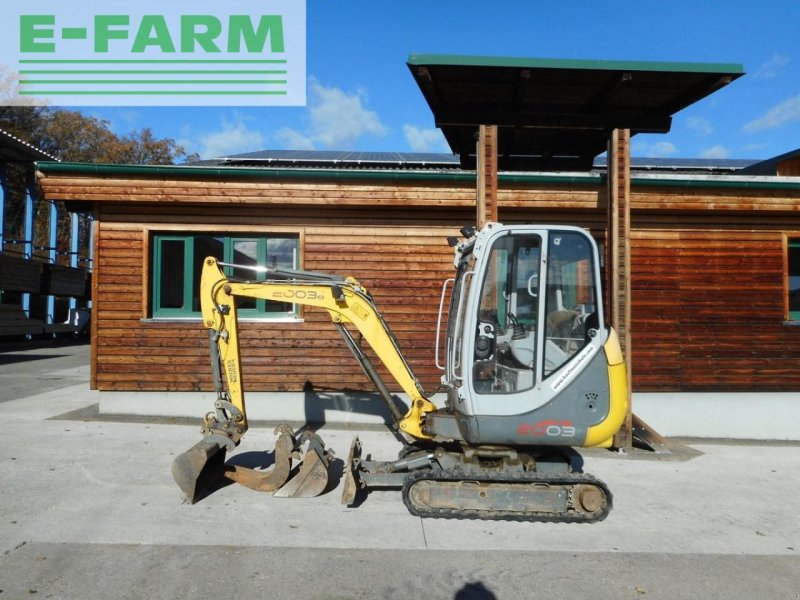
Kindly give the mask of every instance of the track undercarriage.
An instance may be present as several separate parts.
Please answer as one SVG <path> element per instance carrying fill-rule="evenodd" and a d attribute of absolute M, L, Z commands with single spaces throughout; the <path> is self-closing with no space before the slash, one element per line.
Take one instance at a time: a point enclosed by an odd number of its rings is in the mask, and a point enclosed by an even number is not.
<path fill-rule="evenodd" d="M 568 454 L 546 453 L 533 448 L 522 451 L 502 446 L 405 446 L 398 461 L 384 462 L 361 459 L 361 442 L 355 437 L 348 457 L 342 503 L 353 504 L 359 491 L 377 488 L 401 488 L 404 503 L 413 515 L 432 518 L 473 519 L 554 522 L 596 522 L 605 518 L 612 507 L 612 496 L 606 485 L 589 474 L 573 471 L 571 458 Z"/>

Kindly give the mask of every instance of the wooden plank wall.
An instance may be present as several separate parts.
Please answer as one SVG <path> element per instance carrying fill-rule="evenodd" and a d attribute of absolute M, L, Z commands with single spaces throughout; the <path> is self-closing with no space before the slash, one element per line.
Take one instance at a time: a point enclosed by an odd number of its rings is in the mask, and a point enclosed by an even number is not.
<path fill-rule="evenodd" d="M 104 211 L 99 234 L 97 321 L 97 388 L 103 390 L 190 390 L 211 389 L 206 332 L 200 322 L 150 321 L 143 319 L 142 298 L 147 288 L 147 273 L 142 261 L 148 231 L 140 226 L 116 222 Z M 412 227 L 380 226 L 354 228 L 350 226 L 302 226 L 304 269 L 354 275 L 371 293 L 425 387 L 434 388 L 440 375 L 433 366 L 433 349 L 440 287 L 451 271 L 452 252 L 445 239 L 458 231 L 452 227 Z M 325 313 L 312 309 L 303 310 L 304 323 L 262 324 L 244 321 L 241 325 L 244 374 L 251 389 L 300 391 L 308 380 L 318 389 L 337 388 L 369 389 L 368 383 Z M 157 232 L 159 224 L 150 222 L 147 226 Z"/>
<path fill-rule="evenodd" d="M 372 292 L 427 390 L 436 387 L 440 373 L 432 367 L 436 312 L 441 281 L 452 273 L 451 252 L 444 240 L 465 224 L 474 224 L 474 185 L 432 182 L 367 184 L 311 182 L 258 183 L 252 190 L 248 182 L 210 186 L 208 182 L 115 181 L 61 177 L 42 181 L 48 198 L 98 199 L 97 266 L 95 282 L 95 386 L 102 390 L 211 390 L 206 335 L 200 323 L 156 322 L 142 319 L 149 275 L 146 262 L 148 232 L 196 227 L 268 229 L 272 227 L 290 228 L 303 235 L 304 268 L 350 274 L 361 280 Z M 784 235 L 800 235 L 800 192 L 779 190 L 636 187 L 632 191 L 632 245 L 631 249 L 633 378 L 636 391 L 800 391 L 800 328 L 784 325 Z M 250 390 L 300 390 L 307 380 L 319 387 L 369 389 L 369 385 L 324 315 L 306 311 L 303 325 L 246 325 L 243 332 L 245 369 Z M 498 192 L 501 222 L 571 223 L 589 228 L 599 241 L 605 241 L 605 193 L 602 187 L 537 184 L 525 188 L 504 186 Z"/>
<path fill-rule="evenodd" d="M 635 389 L 641 391 L 783 391 L 800 389 L 800 327 L 789 326 L 784 323 L 784 259 L 783 236 L 781 231 L 725 230 L 657 230 L 639 231 L 634 234 L 632 248 L 633 267 L 632 324 L 635 339 L 633 369 Z"/>

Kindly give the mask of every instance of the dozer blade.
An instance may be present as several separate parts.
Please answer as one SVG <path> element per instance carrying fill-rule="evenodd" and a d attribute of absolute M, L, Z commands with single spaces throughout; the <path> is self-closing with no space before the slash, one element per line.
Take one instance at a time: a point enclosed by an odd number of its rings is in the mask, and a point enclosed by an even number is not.
<path fill-rule="evenodd" d="M 361 443 L 357 436 L 353 438 L 345 467 L 345 472 L 344 476 L 345 480 L 341 500 L 341 504 L 350 505 L 354 503 L 357 492 L 360 488 L 360 479 L 358 476 L 360 466 L 361 448 Z"/>
<path fill-rule="evenodd" d="M 187 451 L 176 457 L 172 466 L 172 473 L 176 482 L 184 494 L 187 501 L 193 504 L 206 496 L 220 480 L 225 468 L 225 456 L 229 441 L 219 436 L 210 435 L 206 437 Z"/>
<path fill-rule="evenodd" d="M 255 491 L 271 492 L 280 488 L 287 480 L 291 471 L 291 463 L 295 446 L 295 442 L 292 430 L 287 425 L 281 424 L 274 432 L 280 435 L 276 443 L 274 454 L 274 465 L 269 469 L 264 471 L 235 465 L 230 465 L 225 468 L 224 476 Z"/>
<path fill-rule="evenodd" d="M 333 455 L 332 451 L 325 449 L 322 439 L 318 435 L 306 430 L 300 437 L 300 446 L 308 441 L 308 446 L 297 474 L 285 485 L 275 492 L 274 496 L 281 497 L 298 497 L 302 498 L 315 497 L 322 493 L 327 487 L 329 479 L 329 459 Z"/>

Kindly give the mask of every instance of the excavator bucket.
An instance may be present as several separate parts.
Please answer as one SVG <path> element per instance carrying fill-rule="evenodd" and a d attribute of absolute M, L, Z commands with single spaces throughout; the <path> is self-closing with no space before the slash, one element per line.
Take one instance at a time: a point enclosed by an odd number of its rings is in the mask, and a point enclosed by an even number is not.
<path fill-rule="evenodd" d="M 175 458 L 172 467 L 172 473 L 176 482 L 184 494 L 187 501 L 193 504 L 207 495 L 220 480 L 225 469 L 225 459 L 228 441 L 220 436 L 211 435 L 206 437 L 187 451 Z"/>
<path fill-rule="evenodd" d="M 235 465 L 226 466 L 224 476 L 231 480 L 256 491 L 272 492 L 282 487 L 289 477 L 291 470 L 291 464 L 295 451 L 295 441 L 292 429 L 282 423 L 274 432 L 279 435 L 275 448 L 274 457 L 274 463 L 270 469 L 264 471 Z"/>
<path fill-rule="evenodd" d="M 315 497 L 322 493 L 328 486 L 330 459 L 333 455 L 332 450 L 326 450 L 322 439 L 313 432 L 305 431 L 300 438 L 300 446 L 308 442 L 308 446 L 297 473 L 288 483 L 275 492 L 274 496 L 281 497 L 299 497 L 304 498 Z"/>

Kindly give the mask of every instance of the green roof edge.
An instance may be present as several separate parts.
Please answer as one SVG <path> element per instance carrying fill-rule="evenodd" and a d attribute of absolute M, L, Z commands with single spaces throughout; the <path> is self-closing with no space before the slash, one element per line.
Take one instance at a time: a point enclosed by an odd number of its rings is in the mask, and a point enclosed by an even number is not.
<path fill-rule="evenodd" d="M 672 72 L 713 73 L 739 76 L 744 74 L 744 66 L 738 63 L 706 63 L 607 60 L 530 58 L 518 57 L 482 56 L 414 53 L 408 56 L 407 64 L 411 66 L 432 66 L 437 65 L 448 66 L 499 67 L 526 68 L 550 68 L 573 69 Z"/>
<path fill-rule="evenodd" d="M 211 177 L 231 179 L 238 178 L 267 179 L 301 179 L 339 181 L 418 181 L 475 182 L 474 172 L 420 171 L 392 171 L 337 169 L 308 169 L 220 167 L 198 167 L 175 165 L 158 166 L 152 165 L 122 165 L 52 162 L 44 161 L 36 163 L 41 173 L 62 173 L 89 176 L 93 175 L 185 177 L 190 176 Z M 766 181 L 762 178 L 745 181 L 738 179 L 730 180 L 686 177 L 665 179 L 637 176 L 631 178 L 632 185 L 651 187 L 677 187 L 696 188 L 800 190 L 800 178 L 795 181 Z M 547 173 L 513 174 L 499 173 L 499 182 L 509 184 L 540 183 L 594 185 L 601 184 L 605 179 L 605 174 L 589 173 L 569 174 Z"/>

